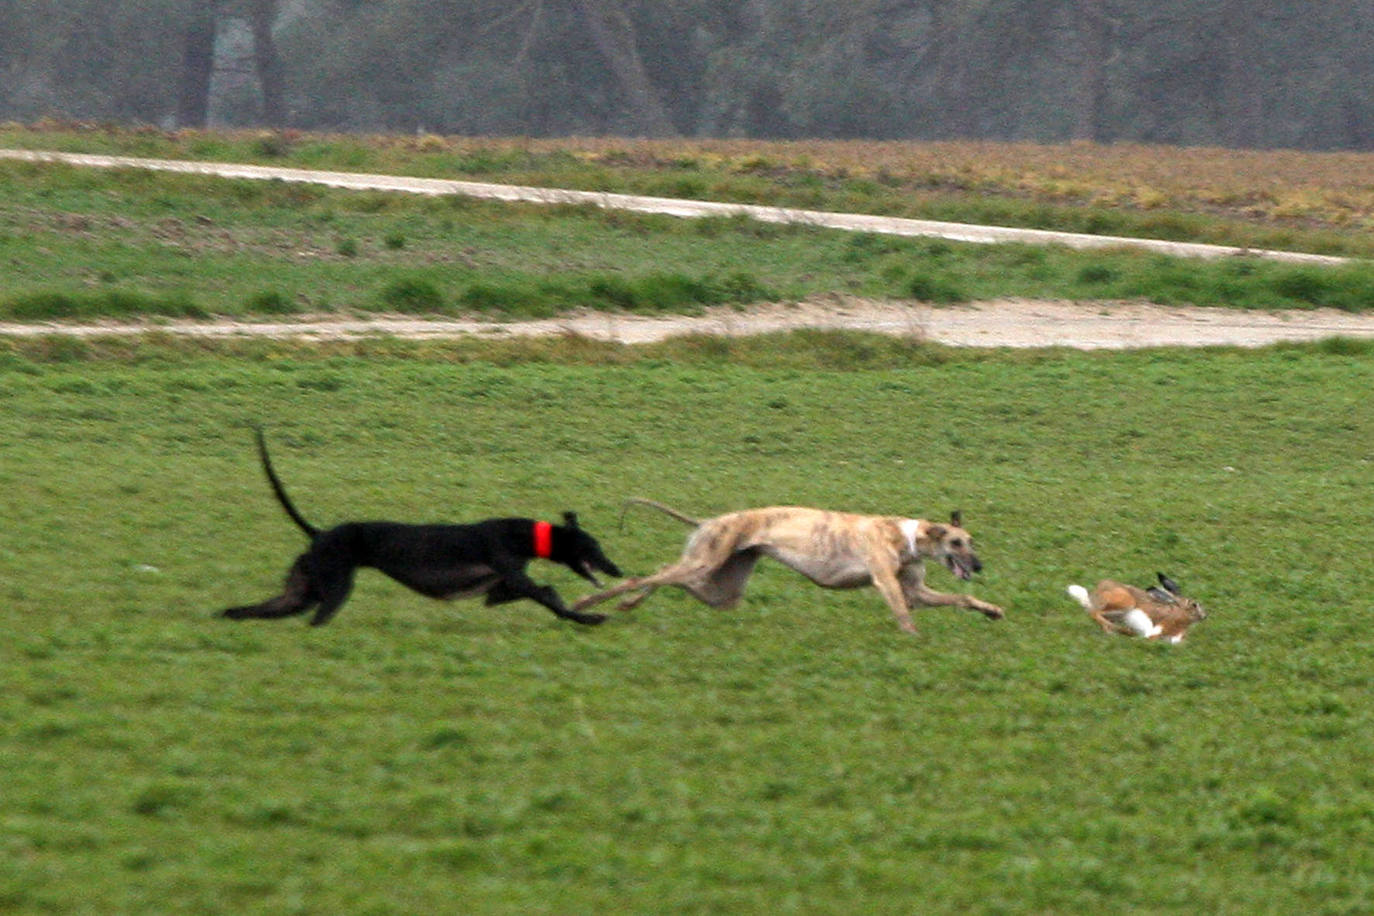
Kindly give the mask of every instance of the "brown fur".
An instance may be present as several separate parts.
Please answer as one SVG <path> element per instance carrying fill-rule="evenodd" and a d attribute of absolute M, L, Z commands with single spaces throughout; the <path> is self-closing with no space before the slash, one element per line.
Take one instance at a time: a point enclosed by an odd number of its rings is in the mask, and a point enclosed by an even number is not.
<path fill-rule="evenodd" d="M 1143 635 L 1125 623 L 1126 616 L 1134 609 L 1144 613 L 1157 630 L 1145 636 L 1150 639 L 1160 639 L 1175 643 L 1182 641 L 1192 625 L 1208 617 L 1199 601 L 1181 595 L 1176 584 L 1162 574 L 1158 574 L 1162 586 L 1145 589 L 1108 579 L 1101 580 L 1084 601 L 1079 595 L 1074 595 L 1104 632 L 1126 635 Z"/>
<path fill-rule="evenodd" d="M 573 607 L 578 611 L 620 595 L 638 591 L 620 605 L 621 610 L 636 606 L 661 585 L 677 585 L 711 607 L 726 608 L 736 605 L 759 557 L 770 556 L 824 588 L 855 588 L 873 585 L 880 591 L 903 631 L 916 632 L 909 610 L 917 605 L 950 605 L 976 610 L 995 620 L 1003 617 L 1003 609 L 969 595 L 938 593 L 924 583 L 924 558 L 939 559 L 959 578 L 967 579 L 981 568 L 969 534 L 961 526 L 958 512 L 948 525 L 890 516 L 868 516 L 802 507 L 782 506 L 743 510 L 699 521 L 654 501 L 635 499 L 630 502 L 651 506 L 695 528 L 679 560 L 648 576 L 629 579 L 615 587 L 580 599 Z"/>

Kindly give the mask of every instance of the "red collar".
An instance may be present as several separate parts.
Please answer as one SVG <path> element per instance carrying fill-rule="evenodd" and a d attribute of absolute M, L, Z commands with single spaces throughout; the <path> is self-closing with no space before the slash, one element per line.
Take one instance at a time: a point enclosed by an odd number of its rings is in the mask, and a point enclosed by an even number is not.
<path fill-rule="evenodd" d="M 536 557 L 544 559 L 550 558 L 552 551 L 552 524 L 546 521 L 536 521 L 533 526 L 534 548 L 534 553 Z"/>

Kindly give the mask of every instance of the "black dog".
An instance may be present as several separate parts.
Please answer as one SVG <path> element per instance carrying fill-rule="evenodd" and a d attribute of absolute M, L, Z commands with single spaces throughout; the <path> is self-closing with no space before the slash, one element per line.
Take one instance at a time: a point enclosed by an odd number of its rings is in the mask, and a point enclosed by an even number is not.
<path fill-rule="evenodd" d="M 425 596 L 443 600 L 484 595 L 488 606 L 526 598 L 536 601 L 560 617 L 584 624 L 601 624 L 605 615 L 580 613 L 567 608 L 553 587 L 536 585 L 524 572 L 530 558 L 541 558 L 561 563 L 599 587 L 594 569 L 619 578 L 623 573 L 605 556 L 596 540 L 578 527 L 575 513 L 565 513 L 562 527 L 528 518 L 499 518 L 466 525 L 415 525 L 381 521 L 346 523 L 322 532 L 307 522 L 291 503 L 271 464 L 261 428 L 256 434 L 261 462 L 278 502 L 312 541 L 308 550 L 297 558 L 287 577 L 283 593 L 260 604 L 228 608 L 220 615 L 231 619 L 287 617 L 316 609 L 310 625 L 326 624 L 349 596 L 357 567 L 372 567 Z"/>

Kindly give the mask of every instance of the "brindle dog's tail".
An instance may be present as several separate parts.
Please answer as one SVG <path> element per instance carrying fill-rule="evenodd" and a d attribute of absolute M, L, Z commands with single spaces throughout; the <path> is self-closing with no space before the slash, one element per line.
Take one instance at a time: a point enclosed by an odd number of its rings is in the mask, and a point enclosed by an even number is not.
<path fill-rule="evenodd" d="M 690 517 L 664 504 L 652 500 L 635 497 L 625 499 L 626 508 L 630 504 L 637 504 L 647 506 L 658 510 L 683 523 L 693 527 L 700 527 L 701 520 Z M 623 507 L 621 517 L 621 523 L 623 528 L 624 511 Z"/>
<path fill-rule="evenodd" d="M 258 425 L 255 429 L 260 459 L 269 482 L 277 499 L 288 515 L 312 541 L 319 534 L 319 530 L 308 522 L 304 518 L 292 504 L 275 472 L 269 456 L 262 428 Z"/>

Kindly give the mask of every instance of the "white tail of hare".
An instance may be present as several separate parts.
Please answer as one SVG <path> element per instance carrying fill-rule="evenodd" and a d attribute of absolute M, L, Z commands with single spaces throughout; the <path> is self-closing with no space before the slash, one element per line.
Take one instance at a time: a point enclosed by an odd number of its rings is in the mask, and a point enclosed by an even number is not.
<path fill-rule="evenodd" d="M 1179 643 L 1193 624 L 1206 618 L 1206 612 L 1197 600 L 1182 596 L 1178 584 L 1162 573 L 1157 573 L 1160 585 L 1142 589 L 1110 580 L 1101 580 L 1091 593 L 1080 585 L 1070 585 L 1066 591 L 1084 607 L 1105 632 L 1142 636 L 1148 639 L 1163 639 L 1173 643 Z"/>

